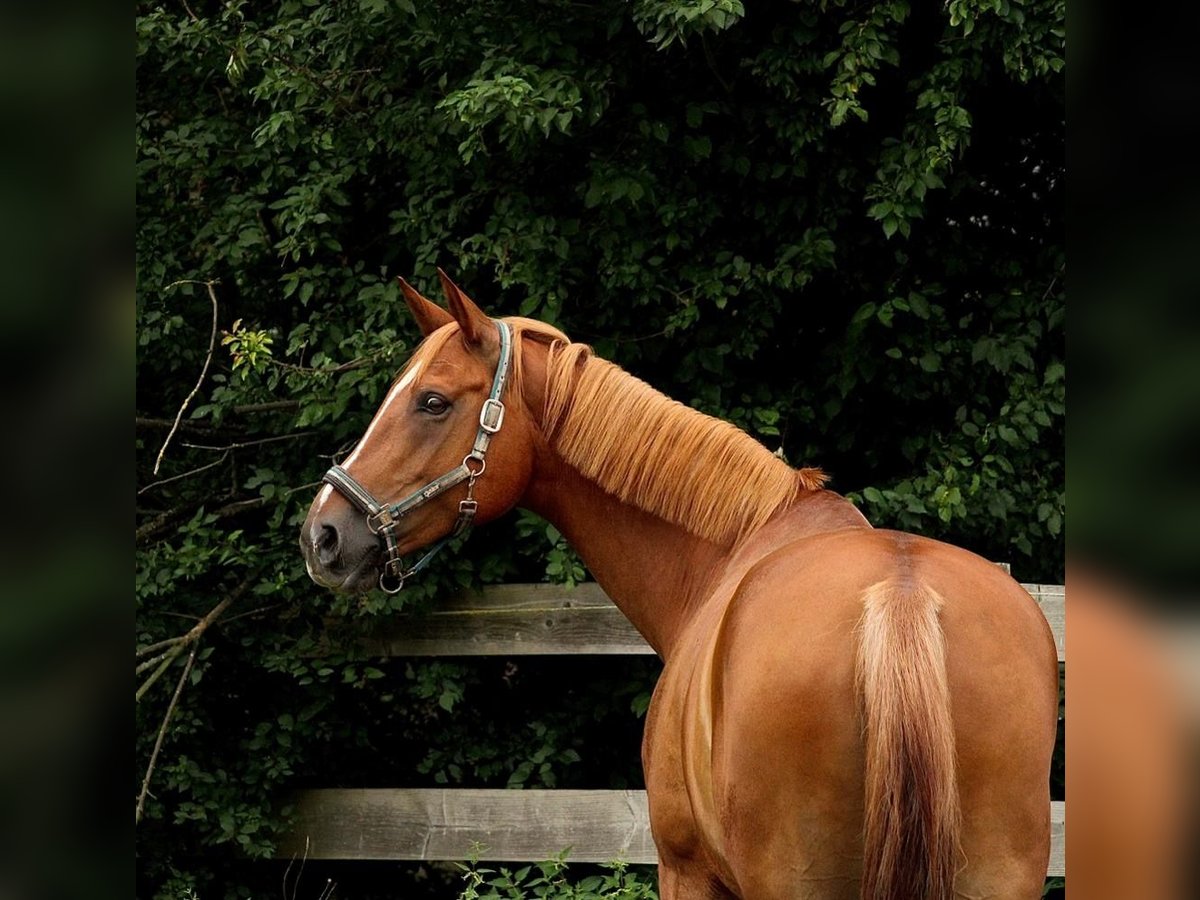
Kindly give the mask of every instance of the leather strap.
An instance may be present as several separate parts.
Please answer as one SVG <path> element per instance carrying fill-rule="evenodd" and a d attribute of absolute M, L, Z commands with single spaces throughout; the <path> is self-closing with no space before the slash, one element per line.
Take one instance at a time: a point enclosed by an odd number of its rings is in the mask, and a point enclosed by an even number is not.
<path fill-rule="evenodd" d="M 500 340 L 500 354 L 491 390 L 480 411 L 479 425 L 472 448 L 460 465 L 393 504 L 382 504 L 360 483 L 343 468 L 335 465 L 323 475 L 322 480 L 340 492 L 358 509 L 366 515 L 368 528 L 379 537 L 384 546 L 385 559 L 379 587 L 387 593 L 396 593 L 403 588 L 405 580 L 425 568 L 436 554 L 454 537 L 468 531 L 478 509 L 473 494 L 474 483 L 486 470 L 486 454 L 492 438 L 502 427 L 506 409 L 501 399 L 510 372 L 513 354 L 511 325 L 496 320 Z M 451 533 L 437 542 L 406 572 L 399 553 L 395 525 L 401 517 L 465 481 L 468 485 L 467 497 L 460 502 L 458 517 Z"/>

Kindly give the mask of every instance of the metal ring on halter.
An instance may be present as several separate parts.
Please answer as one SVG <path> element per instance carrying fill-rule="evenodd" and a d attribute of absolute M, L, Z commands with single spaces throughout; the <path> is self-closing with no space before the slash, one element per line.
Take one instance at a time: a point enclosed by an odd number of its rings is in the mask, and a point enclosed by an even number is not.
<path fill-rule="evenodd" d="M 501 399 L 512 360 L 512 329 L 507 323 L 496 321 L 501 349 L 490 395 L 482 406 L 474 449 L 464 457 L 460 467 L 431 482 L 397 503 L 386 505 L 378 502 L 365 487 L 337 464 L 323 475 L 322 481 L 341 493 L 357 508 L 366 515 L 367 527 L 384 545 L 385 563 L 378 580 L 379 588 L 389 594 L 399 593 L 407 578 L 422 571 L 434 556 L 454 537 L 462 533 L 474 520 L 479 505 L 473 495 L 474 483 L 486 470 L 485 456 L 490 438 L 501 430 L 504 419 L 505 408 Z M 406 571 L 399 553 L 395 525 L 405 514 L 464 481 L 467 481 L 467 496 L 459 503 L 459 515 L 451 534 L 441 539 L 416 563 Z M 478 469 L 472 468 L 472 463 L 478 464 Z"/>
<path fill-rule="evenodd" d="M 486 459 L 473 452 L 465 456 L 462 463 L 469 473 L 472 479 L 480 477 L 486 469 Z M 479 469 L 476 471 L 471 469 L 467 461 L 474 461 L 479 463 Z"/>
<path fill-rule="evenodd" d="M 382 571 L 379 576 L 378 583 L 379 588 L 386 593 L 391 594 L 397 594 L 404 588 L 405 578 L 403 575 L 392 575 L 386 571 Z M 386 579 L 396 579 L 395 587 L 389 587 Z"/>

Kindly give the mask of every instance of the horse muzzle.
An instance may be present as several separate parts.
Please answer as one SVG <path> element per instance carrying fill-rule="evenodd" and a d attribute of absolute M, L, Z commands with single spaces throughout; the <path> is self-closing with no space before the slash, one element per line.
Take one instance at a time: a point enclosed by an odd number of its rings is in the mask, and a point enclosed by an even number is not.
<path fill-rule="evenodd" d="M 375 587 L 382 554 L 382 548 L 377 536 L 371 533 L 357 517 L 346 516 L 342 518 L 318 518 L 302 526 L 299 542 L 309 576 L 317 585 L 339 591 L 360 592 Z"/>

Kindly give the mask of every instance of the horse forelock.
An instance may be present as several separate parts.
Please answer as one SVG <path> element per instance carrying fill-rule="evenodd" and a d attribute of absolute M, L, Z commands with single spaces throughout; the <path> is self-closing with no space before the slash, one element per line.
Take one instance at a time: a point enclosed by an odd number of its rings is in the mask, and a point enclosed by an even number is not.
<path fill-rule="evenodd" d="M 819 489 L 827 477 L 816 468 L 793 469 L 736 426 L 701 413 L 671 399 L 614 364 L 594 356 L 587 345 L 571 342 L 560 332 L 534 320 L 508 319 L 517 331 L 549 346 L 542 427 L 548 440 L 565 462 L 618 498 L 713 542 L 730 546 L 762 526 L 777 511 L 791 504 L 800 492 Z M 515 359 L 520 379 L 520 351 Z"/>

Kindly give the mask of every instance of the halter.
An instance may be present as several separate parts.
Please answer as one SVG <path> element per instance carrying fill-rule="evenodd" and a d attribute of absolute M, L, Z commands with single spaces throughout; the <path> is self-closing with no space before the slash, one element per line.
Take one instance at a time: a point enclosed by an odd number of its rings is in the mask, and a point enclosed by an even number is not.
<path fill-rule="evenodd" d="M 478 505 L 473 495 L 474 484 L 486 469 L 486 453 L 492 437 L 501 430 L 506 410 L 501 399 L 512 361 L 512 331 L 507 323 L 495 321 L 500 337 L 500 354 L 489 397 L 484 401 L 479 417 L 479 426 L 473 446 L 460 465 L 393 504 L 382 504 L 342 467 L 335 465 L 324 474 L 322 480 L 343 494 L 353 505 L 367 516 L 367 527 L 383 542 L 386 558 L 379 580 L 379 587 L 388 594 L 399 593 L 408 578 L 424 569 L 432 559 L 450 540 L 466 531 L 474 519 Z M 437 542 L 406 572 L 400 553 L 395 528 L 400 518 L 464 481 L 467 481 L 467 496 L 459 503 L 457 520 L 452 532 Z"/>

